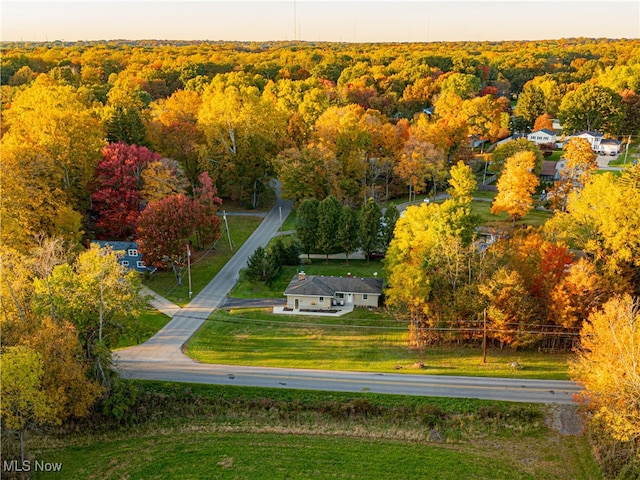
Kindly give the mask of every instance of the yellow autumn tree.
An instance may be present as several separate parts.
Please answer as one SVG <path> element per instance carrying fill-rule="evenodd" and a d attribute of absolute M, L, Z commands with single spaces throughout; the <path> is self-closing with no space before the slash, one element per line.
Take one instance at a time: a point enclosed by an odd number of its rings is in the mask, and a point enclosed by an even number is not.
<path fill-rule="evenodd" d="M 460 161 L 451 168 L 449 181 L 450 187 L 447 191 L 451 196 L 462 201 L 471 201 L 473 192 L 477 189 L 477 181 L 470 167 L 461 161 Z"/>
<path fill-rule="evenodd" d="M 45 424 L 54 420 L 53 410 L 50 405 L 49 399 L 42 388 L 42 381 L 44 374 L 43 362 L 41 356 L 33 350 L 25 346 L 13 346 L 5 349 L 1 356 L 2 366 L 0 372 L 2 401 L 0 405 L 0 416 L 5 427 L 18 433 L 20 441 L 21 458 L 24 462 L 24 432 L 30 423 Z"/>
<path fill-rule="evenodd" d="M 16 94 L 10 107 L 3 113 L 2 160 L 0 164 L 0 193 L 3 199 L 0 210 L 3 225 L 0 234 L 3 243 L 23 251 L 40 232 L 76 241 L 80 240 L 81 214 L 89 208 L 88 184 L 92 179 L 104 144 L 102 127 L 82 98 L 72 87 L 57 85 L 42 74 L 32 85 Z"/>
<path fill-rule="evenodd" d="M 617 291 L 631 291 L 638 286 L 638 281 L 635 273 L 640 265 L 640 190 L 624 174 L 621 178 L 608 173 L 600 175 L 592 175 L 582 191 L 569 195 L 566 212 L 558 212 L 545 224 L 544 229 L 550 237 L 557 241 L 563 241 L 575 248 L 581 249 L 591 257 L 601 273 L 605 273 L 611 285 L 616 284 Z"/>
<path fill-rule="evenodd" d="M 535 155 L 531 152 L 526 151 L 517 153 L 507 159 L 502 174 L 497 183 L 498 193 L 495 198 L 491 208 L 491 213 L 496 214 L 505 212 L 514 223 L 526 215 L 533 207 L 533 194 L 539 182 L 538 178 L 532 171 L 535 165 L 536 159 Z"/>
<path fill-rule="evenodd" d="M 564 166 L 560 171 L 560 177 L 550 192 L 550 197 L 553 208 L 566 211 L 569 195 L 573 192 L 579 191 L 585 186 L 589 179 L 591 174 L 598 169 L 596 160 L 597 156 L 593 151 L 589 142 L 583 138 L 571 138 L 564 147 L 564 158 L 565 162 Z"/>
<path fill-rule="evenodd" d="M 393 307 L 406 309 L 410 319 L 410 342 L 412 346 L 420 346 L 420 340 L 417 332 L 424 318 L 428 313 L 428 299 L 431 289 L 429 278 L 426 271 L 422 268 L 422 264 L 429 251 L 435 246 L 435 238 L 429 230 L 429 219 L 437 208 L 436 204 L 428 205 L 424 204 L 420 206 L 411 206 L 406 209 L 404 216 L 397 221 L 393 239 L 387 251 L 385 265 L 388 275 L 387 279 L 388 287 L 386 292 L 387 304 Z"/>
<path fill-rule="evenodd" d="M 570 363 L 570 373 L 572 378 L 582 384 L 584 388 L 582 395 L 593 414 L 594 421 L 605 429 L 615 441 L 635 443 L 636 462 L 640 461 L 640 301 L 628 295 L 615 297 L 605 304 L 602 309 L 591 314 L 588 322 L 584 323 L 581 333 L 581 343 L 575 360 Z"/>

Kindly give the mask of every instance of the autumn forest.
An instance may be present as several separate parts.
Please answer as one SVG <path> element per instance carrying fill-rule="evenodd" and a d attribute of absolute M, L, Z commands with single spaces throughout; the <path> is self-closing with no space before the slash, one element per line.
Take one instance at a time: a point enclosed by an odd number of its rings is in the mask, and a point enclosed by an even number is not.
<path fill-rule="evenodd" d="M 184 245 L 202 251 L 222 237 L 219 210 L 230 204 L 248 213 L 269 206 L 276 193 L 294 203 L 297 231 L 293 255 L 361 252 L 385 256 L 385 309 L 409 329 L 409 348 L 490 343 L 494 348 L 576 352 L 569 369 L 572 377 L 584 384 L 603 445 L 618 445 L 618 461 L 607 473 L 640 472 L 640 173 L 638 162 L 640 123 L 640 41 L 576 38 L 544 41 L 372 44 L 284 42 L 257 43 L 130 41 L 61 43 L 3 43 L 1 63 L 1 237 L 0 294 L 4 396 L 11 372 L 30 371 L 34 377 L 30 423 L 60 423 L 90 414 L 97 401 L 108 414 L 118 416 L 124 387 L 113 371 L 109 353 L 145 306 L 138 292 L 143 277 L 124 269 L 114 253 L 85 247 L 93 240 L 136 240 L 147 266 L 172 272 L 180 283 L 187 260 Z M 600 169 L 599 153 L 580 133 L 594 133 L 620 146 L 615 169 Z M 23 433 L 29 424 L 20 411 L 3 408 L 2 428 Z M 538 130 L 555 134 L 558 142 L 534 143 L 525 136 Z M 471 205 L 480 198 L 500 221 L 489 221 Z M 547 215 L 537 224 L 525 221 L 531 211 Z M 550 163 L 559 173 L 553 178 L 543 176 Z"/>

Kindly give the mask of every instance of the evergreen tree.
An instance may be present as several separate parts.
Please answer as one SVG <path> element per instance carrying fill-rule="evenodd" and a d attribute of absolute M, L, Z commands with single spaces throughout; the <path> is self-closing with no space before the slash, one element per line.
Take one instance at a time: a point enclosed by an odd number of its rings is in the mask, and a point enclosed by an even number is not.
<path fill-rule="evenodd" d="M 318 209 L 319 201 L 314 198 L 312 199 L 308 199 L 303 201 L 297 211 L 296 220 L 296 224 L 297 236 L 301 243 L 302 251 L 308 255 L 316 249 L 316 243 L 318 224 Z"/>
<path fill-rule="evenodd" d="M 349 253 L 357 249 L 359 245 L 358 230 L 358 215 L 356 211 L 348 205 L 344 205 L 340 217 L 340 225 L 337 234 L 339 246 L 346 253 L 346 261 L 348 264 L 349 257 Z"/>
<path fill-rule="evenodd" d="M 328 263 L 328 254 L 335 253 L 341 248 L 338 239 L 338 233 L 340 228 L 342 208 L 340 203 L 334 196 L 329 196 L 319 203 L 318 209 L 317 247 L 320 252 L 325 254 Z"/>
<path fill-rule="evenodd" d="M 369 198 L 360 211 L 359 228 L 359 238 L 361 249 L 367 258 L 377 249 L 381 246 L 381 238 L 380 234 L 382 213 L 380 208 L 373 198 Z"/>

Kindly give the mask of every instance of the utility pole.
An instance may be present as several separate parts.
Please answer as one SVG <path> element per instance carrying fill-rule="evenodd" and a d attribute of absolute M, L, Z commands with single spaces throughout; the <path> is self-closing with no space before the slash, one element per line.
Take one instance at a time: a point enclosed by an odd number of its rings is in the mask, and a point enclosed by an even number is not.
<path fill-rule="evenodd" d="M 190 301 L 192 297 L 192 290 L 191 271 L 191 267 L 190 269 L 191 261 L 190 263 L 191 252 L 190 243 L 187 243 L 187 251 L 188 271 L 188 276 L 189 296 Z"/>
<path fill-rule="evenodd" d="M 626 146 L 624 162 L 624 166 L 626 167 L 626 164 L 629 147 L 630 142 L 631 138 L 631 135 L 629 135 L 628 140 Z"/>
<path fill-rule="evenodd" d="M 227 212 L 223 210 L 223 218 L 225 223 L 225 227 L 227 231 L 227 235 L 229 244 L 230 251 L 233 252 L 233 248 L 231 240 L 230 235 L 227 218 L 226 213 Z"/>
<path fill-rule="evenodd" d="M 483 312 L 483 363 L 486 364 L 487 342 L 487 335 L 486 314 L 486 307 Z"/>

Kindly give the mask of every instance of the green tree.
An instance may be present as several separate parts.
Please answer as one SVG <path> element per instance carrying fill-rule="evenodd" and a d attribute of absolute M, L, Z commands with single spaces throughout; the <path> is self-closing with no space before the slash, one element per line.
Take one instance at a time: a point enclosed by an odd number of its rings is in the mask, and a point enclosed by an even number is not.
<path fill-rule="evenodd" d="M 376 203 L 374 199 L 370 198 L 366 202 L 362 207 L 359 216 L 359 242 L 363 252 L 368 259 L 371 253 L 372 253 L 381 247 L 381 224 L 382 214 L 380 206 Z"/>
<path fill-rule="evenodd" d="M 258 247 L 249 257 L 247 262 L 246 273 L 247 278 L 252 282 L 256 282 L 264 278 L 264 272 L 266 253 L 264 247 Z"/>
<path fill-rule="evenodd" d="M 505 211 L 515 226 L 515 221 L 526 215 L 533 207 L 533 194 L 539 182 L 538 178 L 532 171 L 535 164 L 535 155 L 530 152 L 518 152 L 507 160 L 502 174 L 497 183 L 498 192 L 491 207 L 491 213 L 497 214 Z"/>
<path fill-rule="evenodd" d="M 129 145 L 149 146 L 147 138 L 147 129 L 144 122 L 146 105 L 151 100 L 147 93 L 143 91 L 134 79 L 130 77 L 124 76 L 117 80 L 108 93 L 108 101 L 102 113 L 103 122 L 109 144 L 123 142 Z"/>
<path fill-rule="evenodd" d="M 329 196 L 318 204 L 317 214 L 318 220 L 316 247 L 320 253 L 324 253 L 328 263 L 328 256 L 333 253 L 337 253 L 341 246 L 339 240 L 340 223 L 342 214 L 342 207 L 339 201 L 334 196 Z"/>
<path fill-rule="evenodd" d="M 344 205 L 342 209 L 340 217 L 339 227 L 337 233 L 337 239 L 340 249 L 346 253 L 346 262 L 348 265 L 349 258 L 349 254 L 354 251 L 359 247 L 359 237 L 358 212 L 349 205 Z"/>
<path fill-rule="evenodd" d="M 283 253 L 278 246 L 271 245 L 268 249 L 259 246 L 249 258 L 247 263 L 246 274 L 247 278 L 252 282 L 262 281 L 270 285 L 280 272 L 282 264 L 282 257 Z"/>
<path fill-rule="evenodd" d="M 301 243 L 302 249 L 308 256 L 315 251 L 317 243 L 318 217 L 318 209 L 319 201 L 314 198 L 310 198 L 303 201 L 297 210 L 296 215 L 296 233 Z"/>
<path fill-rule="evenodd" d="M 78 255 L 73 265 L 67 264 L 58 265 L 53 269 L 47 286 L 42 279 L 35 279 L 34 305 L 37 312 L 48 312 L 53 310 L 56 314 L 55 321 L 71 319 L 77 331 L 85 356 L 93 365 L 95 375 L 107 388 L 111 382 L 107 374 L 111 364 L 110 348 L 116 345 L 121 334 L 135 330 L 137 316 L 145 303 L 139 291 L 139 278 L 136 271 L 127 272 L 125 267 L 120 264 L 116 252 L 94 245 Z"/>
<path fill-rule="evenodd" d="M 524 138 L 520 138 L 515 140 L 509 141 L 501 144 L 496 147 L 491 156 L 491 171 L 500 174 L 504 167 L 506 160 L 519 152 L 529 151 L 535 155 L 534 173 L 539 173 L 541 169 L 543 160 L 543 155 L 538 145 Z"/>
<path fill-rule="evenodd" d="M 532 82 L 527 82 L 519 96 L 514 112 L 515 115 L 522 118 L 526 121 L 529 128 L 533 127 L 534 123 L 538 117 L 547 112 L 546 107 L 545 96 L 541 88 Z"/>
<path fill-rule="evenodd" d="M 477 314 L 474 304 L 471 282 L 475 275 L 470 268 L 475 250 L 470 244 L 476 225 L 469 205 L 464 205 L 453 198 L 440 204 L 436 203 L 408 207 L 403 217 L 397 220 L 393 238 L 386 253 L 385 266 L 389 286 L 385 292 L 388 305 L 400 316 L 409 316 L 410 344 L 414 346 L 423 346 L 441 336 L 429 328 L 437 326 L 454 327 Z"/>
<path fill-rule="evenodd" d="M 275 161 L 275 169 L 281 185 L 281 198 L 293 200 L 296 205 L 308 198 L 325 198 L 329 193 L 331 186 L 331 176 L 333 154 L 320 145 L 310 144 L 300 148 L 291 148 L 280 152 Z"/>
<path fill-rule="evenodd" d="M 482 86 L 479 78 L 474 75 L 465 73 L 452 73 L 440 79 L 440 91 L 443 93 L 453 93 L 461 98 L 470 98 L 478 94 Z"/>
<path fill-rule="evenodd" d="M 581 130 L 596 131 L 601 131 L 614 134 L 619 133 L 625 115 L 621 95 L 604 87 L 587 83 L 580 86 L 574 91 L 568 92 L 563 98 L 558 114 L 563 126 L 563 131 L 570 134 Z"/>
<path fill-rule="evenodd" d="M 381 235 L 382 249 L 386 252 L 393 238 L 395 227 L 397 222 L 400 217 L 400 211 L 394 206 L 390 206 L 385 209 L 382 218 L 382 228 Z"/>

